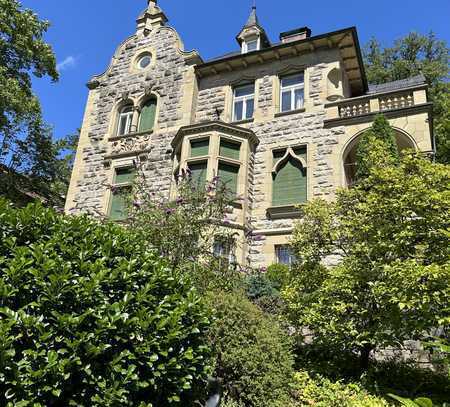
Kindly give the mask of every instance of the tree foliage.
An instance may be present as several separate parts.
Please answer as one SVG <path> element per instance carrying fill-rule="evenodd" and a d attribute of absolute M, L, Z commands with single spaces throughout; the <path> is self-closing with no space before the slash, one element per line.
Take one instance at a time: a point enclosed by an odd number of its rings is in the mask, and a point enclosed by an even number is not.
<path fill-rule="evenodd" d="M 384 115 L 377 115 L 373 123 L 371 128 L 362 135 L 358 142 L 356 157 L 356 178 L 361 179 L 366 178 L 369 174 L 371 169 L 375 166 L 388 166 L 397 164 L 399 160 L 399 153 L 394 131 L 387 120 Z"/>
<path fill-rule="evenodd" d="M 174 272 L 162 259 L 142 245 L 133 233 L 115 225 L 102 225 L 85 217 L 66 217 L 34 204 L 20 210 L 11 208 L 5 201 L 0 201 L 0 363 L 0 384 L 1 404 L 7 406 L 147 406 L 192 405 L 194 389 L 204 385 L 207 376 L 209 351 L 206 345 L 206 334 L 209 324 L 209 314 L 187 278 Z"/>
<path fill-rule="evenodd" d="M 432 32 L 426 36 L 413 32 L 396 41 L 392 47 L 382 48 L 379 42 L 374 38 L 366 45 L 364 53 L 367 77 L 369 82 L 377 84 L 408 78 L 422 73 L 430 86 L 429 94 L 430 100 L 434 103 L 433 112 L 435 123 L 435 129 L 437 149 L 437 157 L 440 162 L 450 163 L 450 93 L 449 72 L 449 49 L 445 41 L 438 40 Z"/>
<path fill-rule="evenodd" d="M 49 26 L 48 21 L 42 21 L 30 10 L 23 10 L 19 2 L 15 0 L 0 0 L 0 159 L 3 163 L 7 158 L 13 162 L 19 162 L 17 155 L 23 155 L 26 145 L 32 142 L 35 147 L 39 147 L 39 138 L 44 127 L 42 123 L 40 105 L 32 90 L 32 83 L 31 74 L 39 78 L 47 75 L 54 80 L 58 79 L 55 57 L 51 48 L 42 38 Z M 45 130 L 42 135 L 42 142 L 46 143 Z M 28 151 L 29 156 L 34 156 L 32 151 Z M 40 148 L 41 152 L 46 150 Z"/>
<path fill-rule="evenodd" d="M 305 206 L 303 220 L 295 228 L 292 243 L 299 260 L 299 267 L 291 272 L 291 280 L 283 294 L 290 310 L 292 321 L 298 325 L 311 327 L 318 342 L 329 343 L 346 350 L 360 352 L 362 368 L 366 369 L 371 352 L 378 347 L 401 346 L 402 341 L 422 338 L 429 330 L 438 326 L 449 315 L 450 287 L 449 237 L 446 232 L 450 225 L 450 194 L 448 190 L 450 170 L 447 166 L 432 163 L 417 155 L 406 155 L 398 166 L 372 168 L 369 176 L 354 188 L 338 192 L 335 203 L 316 199 Z M 322 261 L 331 255 L 339 256 L 340 262 L 336 267 L 327 267 Z"/>
<path fill-rule="evenodd" d="M 19 204 L 23 203 L 24 194 L 41 195 L 50 204 L 60 206 L 67 188 L 62 186 L 67 184 L 67 161 L 61 156 L 68 144 L 63 145 L 61 141 L 54 142 L 51 128 L 43 122 L 39 101 L 32 89 L 32 77 L 41 78 L 47 76 L 56 81 L 58 77 L 55 58 L 51 46 L 45 42 L 44 36 L 49 26 L 49 22 L 40 20 L 38 16 L 30 10 L 24 9 L 17 0 L 0 0 L 0 166 L 5 169 L 2 173 L 2 185 L 0 194 L 14 200 Z"/>

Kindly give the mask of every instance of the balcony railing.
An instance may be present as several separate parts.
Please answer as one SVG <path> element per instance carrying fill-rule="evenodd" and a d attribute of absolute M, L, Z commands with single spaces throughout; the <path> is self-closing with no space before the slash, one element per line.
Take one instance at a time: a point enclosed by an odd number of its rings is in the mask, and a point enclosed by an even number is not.
<path fill-rule="evenodd" d="M 345 99 L 327 104 L 326 106 L 327 116 L 327 120 L 349 119 L 354 118 L 372 113 L 383 112 L 399 109 L 412 107 L 427 102 L 426 89 L 420 89 L 418 90 L 411 90 L 369 95 L 349 99 Z"/>
<path fill-rule="evenodd" d="M 396 94 L 387 96 L 379 98 L 379 102 L 380 110 L 383 111 L 401 108 L 407 107 L 414 106 L 414 101 L 413 92 L 406 92 L 408 93 Z"/>
<path fill-rule="evenodd" d="M 339 107 L 339 116 L 342 118 L 346 118 L 358 116 L 365 114 L 370 113 L 370 105 L 369 101 L 362 101 L 361 103 L 357 103 L 347 104 Z"/>

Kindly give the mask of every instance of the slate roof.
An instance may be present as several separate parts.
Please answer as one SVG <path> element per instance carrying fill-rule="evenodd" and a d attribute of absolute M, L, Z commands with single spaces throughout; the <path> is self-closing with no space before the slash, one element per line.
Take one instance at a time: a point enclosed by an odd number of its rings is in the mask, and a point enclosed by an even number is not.
<path fill-rule="evenodd" d="M 426 84 L 426 78 L 421 74 L 410 78 L 394 81 L 381 84 L 369 84 L 369 89 L 367 94 L 373 94 L 394 91 L 411 87 Z"/>
<path fill-rule="evenodd" d="M 253 7 L 247 22 L 244 27 L 245 28 L 256 26 L 260 26 L 256 11 L 256 7 L 255 6 Z"/>

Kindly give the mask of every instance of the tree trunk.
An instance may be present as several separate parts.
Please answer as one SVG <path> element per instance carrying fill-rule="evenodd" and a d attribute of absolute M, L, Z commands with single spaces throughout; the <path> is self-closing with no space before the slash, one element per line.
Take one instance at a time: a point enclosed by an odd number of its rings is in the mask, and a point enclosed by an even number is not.
<path fill-rule="evenodd" d="M 360 368 L 362 373 L 366 372 L 369 368 L 371 352 L 372 352 L 374 348 L 371 344 L 367 344 L 361 348 L 360 353 Z"/>

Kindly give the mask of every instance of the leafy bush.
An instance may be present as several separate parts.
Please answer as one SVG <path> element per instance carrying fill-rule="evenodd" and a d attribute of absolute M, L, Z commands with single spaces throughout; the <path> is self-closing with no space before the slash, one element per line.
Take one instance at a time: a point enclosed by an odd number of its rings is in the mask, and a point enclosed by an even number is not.
<path fill-rule="evenodd" d="M 2 404 L 10 407 L 37 406 L 165 406 L 189 402 L 194 390 L 207 376 L 208 349 L 205 345 L 205 334 L 209 325 L 208 314 L 186 277 L 175 275 L 160 258 L 142 248 L 131 233 L 116 225 L 103 225 L 84 217 L 65 217 L 36 205 L 19 210 L 12 209 L 5 201 L 0 201 L 0 350 L 0 393 L 7 398 Z"/>
<path fill-rule="evenodd" d="M 220 378 L 226 394 L 234 401 L 243 403 L 246 407 L 264 407 L 285 406 L 289 398 L 289 384 L 292 380 L 293 370 L 293 359 L 290 349 L 290 339 L 273 318 L 266 315 L 261 310 L 242 295 L 218 292 L 210 294 L 209 301 L 211 305 L 215 310 L 216 321 L 211 330 L 211 342 L 217 358 L 215 372 L 216 377 Z"/>
<path fill-rule="evenodd" d="M 345 384 L 338 382 L 334 383 L 327 379 L 319 377 L 313 379 L 305 372 L 299 372 L 295 374 L 295 396 L 299 406 L 308 405 L 312 405 L 316 407 L 383 407 L 391 405 L 384 400 L 370 395 L 359 386 L 355 384 Z"/>
<path fill-rule="evenodd" d="M 289 274 L 289 267 L 284 264 L 273 264 L 268 267 L 266 274 L 267 278 L 273 283 L 274 287 L 279 290 L 288 282 Z"/>

